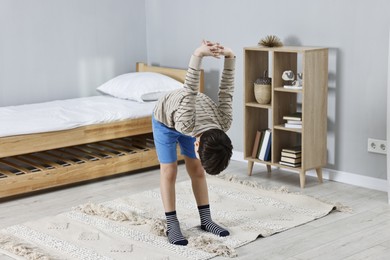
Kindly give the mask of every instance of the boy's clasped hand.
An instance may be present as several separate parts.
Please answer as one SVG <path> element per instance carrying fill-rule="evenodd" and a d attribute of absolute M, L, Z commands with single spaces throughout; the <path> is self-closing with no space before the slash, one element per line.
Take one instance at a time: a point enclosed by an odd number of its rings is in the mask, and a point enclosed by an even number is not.
<path fill-rule="evenodd" d="M 203 40 L 200 47 L 199 47 L 195 50 L 194 55 L 199 57 L 212 56 L 210 57 L 220 58 L 222 55 L 226 58 L 234 58 L 234 54 L 230 48 L 224 46 L 217 42 L 213 42 L 205 40 Z"/>

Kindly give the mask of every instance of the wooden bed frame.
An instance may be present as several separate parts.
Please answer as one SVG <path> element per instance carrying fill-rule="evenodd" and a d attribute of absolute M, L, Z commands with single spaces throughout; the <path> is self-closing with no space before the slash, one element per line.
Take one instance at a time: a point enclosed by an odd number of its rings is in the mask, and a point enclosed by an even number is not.
<path fill-rule="evenodd" d="M 0 138 L 0 198 L 4 198 L 36 191 L 84 181 L 126 172 L 158 165 L 158 161 L 153 143 L 151 116 L 141 118 L 126 120 L 109 123 L 85 126 L 69 130 L 5 137 Z M 183 82 L 186 75 L 187 69 L 175 69 L 163 67 L 149 66 L 143 63 L 137 63 L 137 72 L 156 72 L 161 73 Z M 200 91 L 203 92 L 204 71 L 201 71 Z"/>

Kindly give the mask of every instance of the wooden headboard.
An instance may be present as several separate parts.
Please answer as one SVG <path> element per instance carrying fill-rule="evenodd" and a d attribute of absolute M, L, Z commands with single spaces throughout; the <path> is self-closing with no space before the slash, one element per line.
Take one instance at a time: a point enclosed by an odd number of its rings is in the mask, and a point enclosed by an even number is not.
<path fill-rule="evenodd" d="M 184 83 L 187 71 L 187 69 L 179 69 L 163 67 L 153 66 L 140 62 L 137 62 L 136 67 L 136 71 L 139 72 L 154 72 L 163 74 L 175 79 L 183 83 Z M 204 92 L 204 72 L 205 71 L 201 70 L 200 81 L 199 88 L 199 92 Z"/>

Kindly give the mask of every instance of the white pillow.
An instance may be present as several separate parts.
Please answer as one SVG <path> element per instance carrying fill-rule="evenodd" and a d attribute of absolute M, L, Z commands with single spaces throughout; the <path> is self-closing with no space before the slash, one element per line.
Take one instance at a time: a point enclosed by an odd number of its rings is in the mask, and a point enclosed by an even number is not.
<path fill-rule="evenodd" d="M 134 72 L 120 75 L 108 81 L 97 88 L 97 90 L 101 92 L 118 98 L 125 99 L 134 100 L 140 102 L 155 101 L 162 96 L 169 92 L 183 87 L 183 83 L 162 74 L 151 72 Z"/>

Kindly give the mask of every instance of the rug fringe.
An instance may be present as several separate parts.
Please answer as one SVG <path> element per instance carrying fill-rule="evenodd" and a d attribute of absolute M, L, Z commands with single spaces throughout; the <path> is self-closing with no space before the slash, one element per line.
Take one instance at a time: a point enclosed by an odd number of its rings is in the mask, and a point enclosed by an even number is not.
<path fill-rule="evenodd" d="M 333 210 L 339 211 L 337 212 L 352 213 L 353 211 L 354 210 L 350 207 L 342 204 L 343 203 L 337 202 L 334 203 L 321 198 L 317 198 L 313 197 L 316 199 L 322 202 L 327 204 L 335 206 L 333 208 Z"/>
<path fill-rule="evenodd" d="M 219 244 L 220 242 L 213 238 L 207 236 L 201 235 L 202 236 L 193 237 L 189 238 L 189 246 L 199 249 L 200 249 L 209 253 L 215 254 L 219 256 L 227 257 L 232 258 L 237 257 L 238 255 L 234 249 L 234 248 L 227 246 L 228 245 Z"/>
<path fill-rule="evenodd" d="M 266 188 L 257 182 L 256 181 L 242 180 L 238 177 L 236 175 L 224 174 L 220 174 L 215 176 L 216 177 L 223 180 L 247 186 L 254 188 L 257 188 L 265 190 L 269 190 L 284 193 L 291 193 L 288 189 L 288 188 L 284 186 L 278 187 Z M 334 206 L 334 210 L 341 212 L 351 213 L 354 210 L 350 207 L 342 204 L 343 203 L 337 202 L 332 202 L 324 200 L 324 199 L 304 194 L 305 196 L 309 196 L 324 203 Z M 293 192 L 293 194 L 301 195 L 303 193 L 297 192 Z"/>
<path fill-rule="evenodd" d="M 155 219 L 151 221 L 151 228 L 150 230 L 152 234 L 159 236 L 168 236 L 166 235 L 167 231 L 167 225 L 165 220 L 159 219 Z"/>
<path fill-rule="evenodd" d="M 235 175 L 224 174 L 221 174 L 214 176 L 220 179 L 234 183 L 240 184 L 255 188 L 263 188 L 258 182 L 246 180 L 242 180 Z"/>
<path fill-rule="evenodd" d="M 15 237 L 10 235 L 0 234 L 0 248 L 11 253 L 29 260 L 47 260 L 54 259 L 49 256 L 48 256 L 43 253 L 37 248 L 31 245 L 27 244 L 23 242 L 19 239 Z"/>
<path fill-rule="evenodd" d="M 125 213 L 126 212 L 119 211 L 102 205 L 89 202 L 89 203 L 75 207 L 74 210 L 77 210 L 89 215 L 94 215 L 110 219 L 110 220 L 117 221 L 121 222 L 126 221 L 133 225 L 141 225 L 146 224 L 148 220 L 145 218 L 134 212 L 130 211 Z"/>
<path fill-rule="evenodd" d="M 89 202 L 89 203 L 75 207 L 74 209 L 82 212 L 88 215 L 93 215 L 102 217 L 107 218 L 114 221 L 121 222 L 127 222 L 131 225 L 140 225 L 149 224 L 151 227 L 150 231 L 155 235 L 160 236 L 166 236 L 167 226 L 165 220 L 159 219 L 153 219 L 144 217 L 137 213 L 132 211 L 124 212 L 107 207 L 103 205 Z"/>
<path fill-rule="evenodd" d="M 250 187 L 255 188 L 272 191 L 283 193 L 290 193 L 290 192 L 286 186 L 276 187 L 265 187 L 256 181 L 244 180 L 241 179 L 235 175 L 225 174 L 218 174 L 220 175 L 215 175 L 215 177 L 226 181 L 243 185 Z"/>
<path fill-rule="evenodd" d="M 335 210 L 340 211 L 338 212 L 343 212 L 352 213 L 353 211 L 354 210 L 350 207 L 342 204 L 338 202 L 336 203 L 335 204 Z"/>

